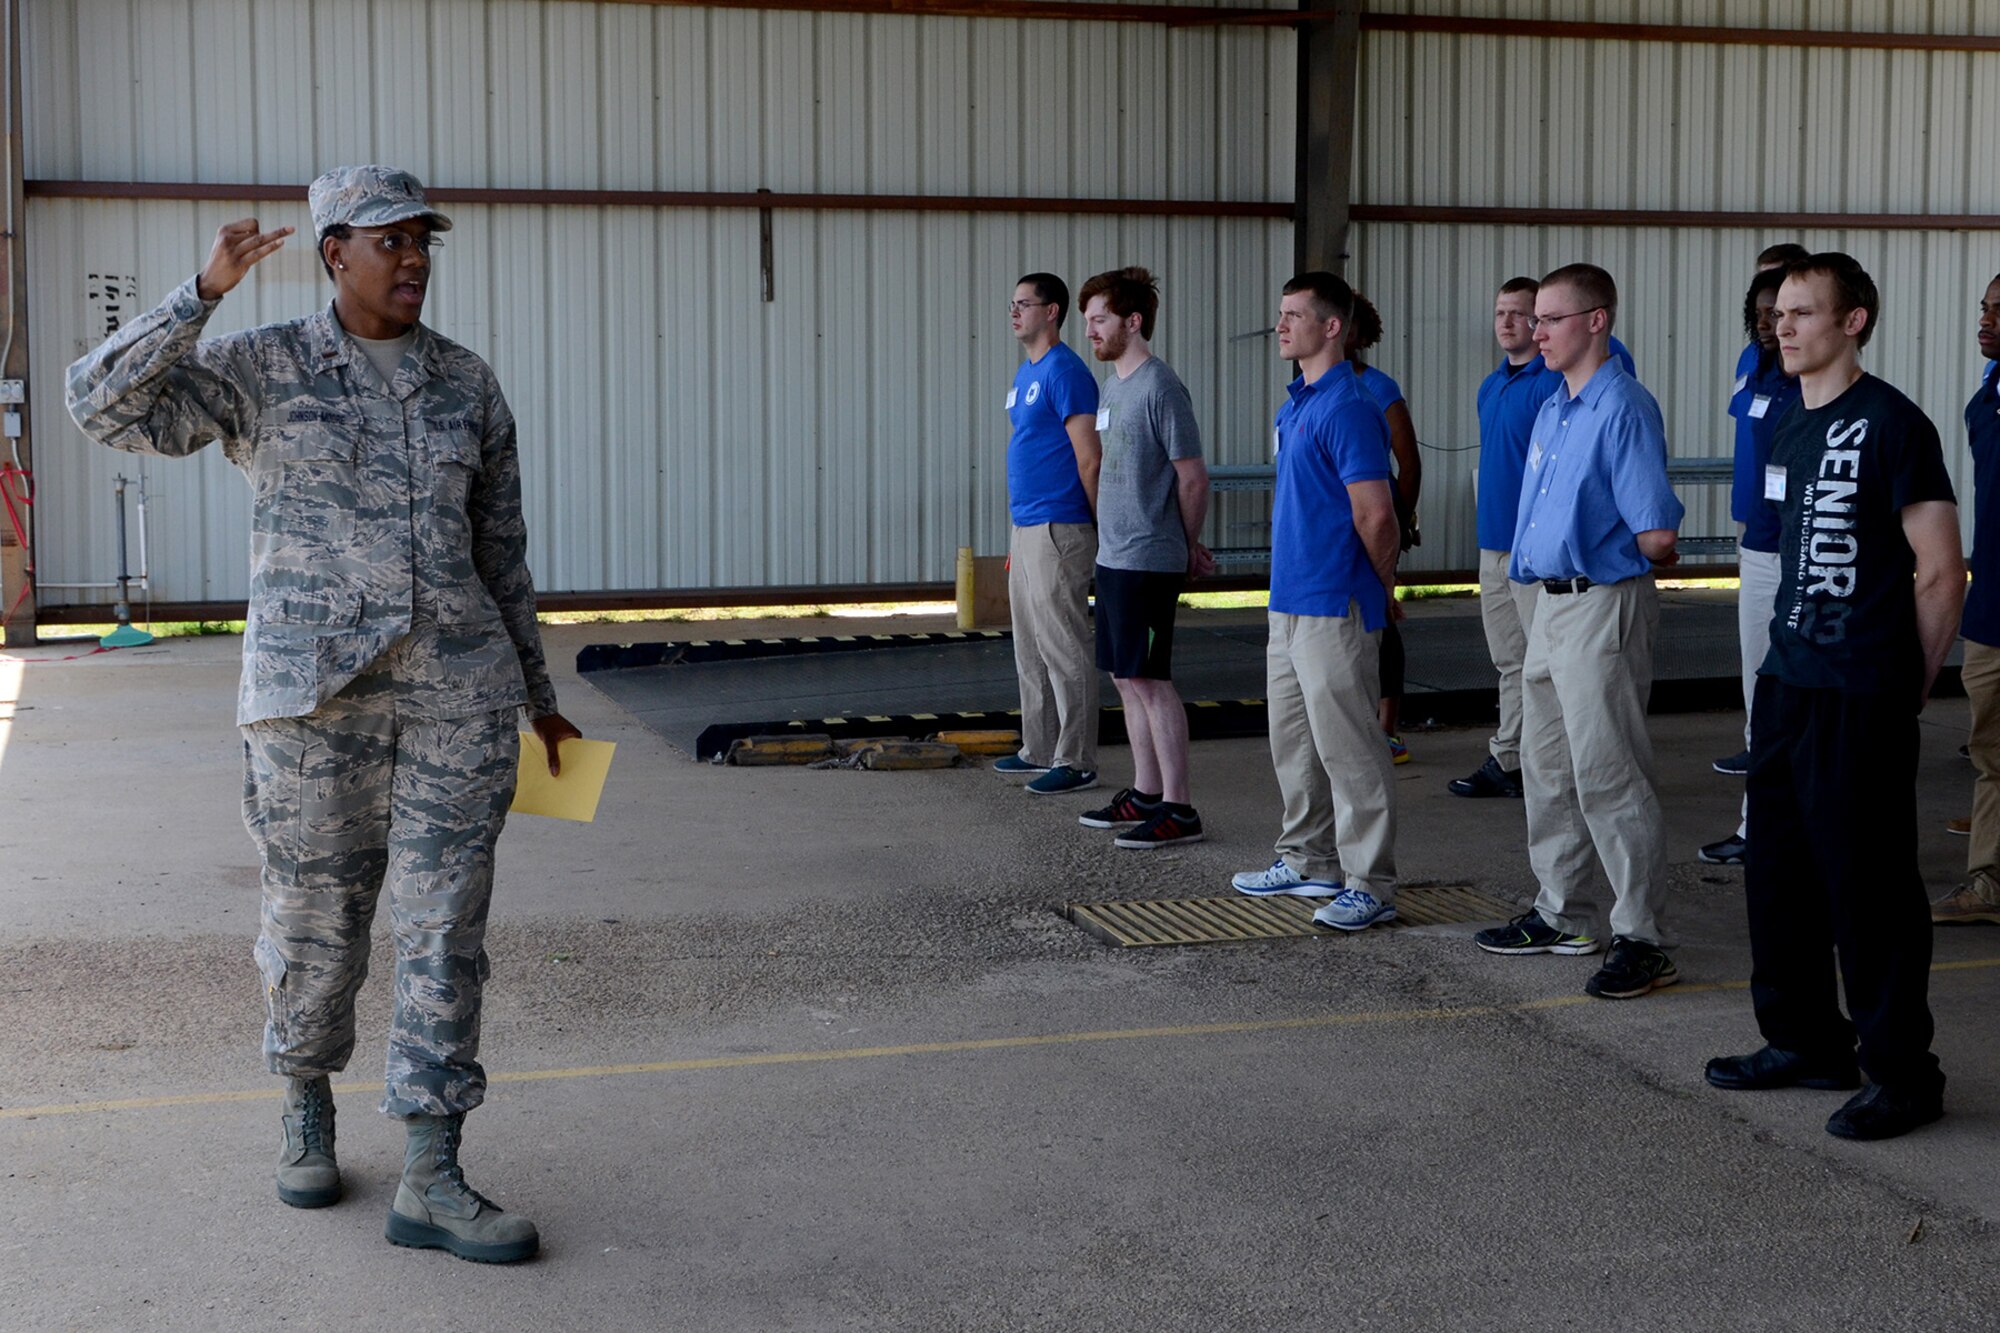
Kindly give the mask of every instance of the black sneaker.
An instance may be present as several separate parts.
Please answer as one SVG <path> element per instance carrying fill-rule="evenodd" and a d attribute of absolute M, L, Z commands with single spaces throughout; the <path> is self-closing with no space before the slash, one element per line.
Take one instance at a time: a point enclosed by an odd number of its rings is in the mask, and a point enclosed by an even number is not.
<path fill-rule="evenodd" d="M 1448 791 L 1457 796 L 1474 798 L 1495 797 L 1507 797 L 1520 798 L 1523 794 L 1520 769 L 1508 770 L 1503 768 L 1495 757 L 1489 756 L 1481 767 L 1469 776 L 1447 782 Z"/>
<path fill-rule="evenodd" d="M 1923 1093 L 1871 1083 L 1830 1116 L 1826 1125 L 1827 1133 L 1843 1138 L 1870 1141 L 1896 1137 L 1937 1120 L 1944 1114 L 1940 1090 Z"/>
<path fill-rule="evenodd" d="M 1202 841 L 1205 836 L 1199 816 L 1191 806 L 1182 806 L 1178 809 L 1163 806 L 1151 813 L 1146 822 L 1115 839 L 1114 845 L 1121 848 L 1146 850 L 1178 844 Z"/>
<path fill-rule="evenodd" d="M 1698 850 L 1698 858 L 1702 863 L 1722 865 L 1745 865 L 1747 854 L 1747 840 L 1742 836 L 1733 834 L 1723 840 L 1701 846 Z"/>
<path fill-rule="evenodd" d="M 1485 951 L 1503 955 L 1552 954 L 1585 955 L 1598 952 L 1602 945 L 1590 936 L 1568 934 L 1546 923 L 1535 910 L 1531 909 L 1503 926 L 1479 931 L 1473 937 L 1474 942 Z"/>
<path fill-rule="evenodd" d="M 1671 958 L 1659 947 L 1649 942 L 1622 937 L 1614 937 L 1606 964 L 1586 982 L 1585 993 L 1601 998 L 1614 999 L 1637 998 L 1678 981 L 1677 969 Z"/>
<path fill-rule="evenodd" d="M 1099 829 L 1108 829 L 1143 823 L 1158 813 L 1159 800 L 1145 800 L 1133 787 L 1119 790 L 1107 806 L 1080 814 L 1078 821 L 1082 826 Z"/>
<path fill-rule="evenodd" d="M 1712 767 L 1715 772 L 1729 776 L 1746 776 L 1751 762 L 1749 753 L 1747 749 L 1730 756 L 1712 761 Z"/>

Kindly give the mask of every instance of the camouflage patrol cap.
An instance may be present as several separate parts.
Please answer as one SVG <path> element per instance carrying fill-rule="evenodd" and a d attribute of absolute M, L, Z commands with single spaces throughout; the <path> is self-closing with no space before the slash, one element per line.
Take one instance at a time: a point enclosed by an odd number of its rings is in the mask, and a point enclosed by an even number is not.
<path fill-rule="evenodd" d="M 379 227 L 414 218 L 426 218 L 437 232 L 452 229 L 450 219 L 427 204 L 421 180 L 407 171 L 380 165 L 341 167 L 320 176 L 309 186 L 309 201 L 315 234 L 323 236 L 331 226 Z"/>

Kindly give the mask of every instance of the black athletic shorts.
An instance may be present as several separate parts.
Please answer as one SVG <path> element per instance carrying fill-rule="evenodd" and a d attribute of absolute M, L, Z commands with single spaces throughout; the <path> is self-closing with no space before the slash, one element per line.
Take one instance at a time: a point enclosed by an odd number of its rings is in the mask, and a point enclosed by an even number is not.
<path fill-rule="evenodd" d="M 1178 599 L 1185 584 L 1185 574 L 1110 568 L 1099 564 L 1095 569 L 1095 632 L 1097 665 L 1116 677 L 1170 680 L 1173 634 Z"/>

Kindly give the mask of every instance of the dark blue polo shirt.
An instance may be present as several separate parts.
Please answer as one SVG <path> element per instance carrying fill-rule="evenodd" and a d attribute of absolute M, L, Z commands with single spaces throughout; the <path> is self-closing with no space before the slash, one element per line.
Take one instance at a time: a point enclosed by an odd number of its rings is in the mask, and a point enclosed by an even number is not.
<path fill-rule="evenodd" d="M 1988 361 L 1981 385 L 1964 410 L 1968 439 L 1974 462 L 1974 535 L 1971 561 L 1972 581 L 1965 604 L 1961 632 L 1965 639 L 1988 646 L 2000 646 L 2000 377 L 1995 372 L 2000 363 Z"/>
<path fill-rule="evenodd" d="M 1728 410 L 1735 423 L 1734 465 L 1731 506 L 1732 518 L 1746 526 L 1740 545 L 1751 551 L 1775 553 L 1779 547 L 1780 526 L 1776 507 L 1763 502 L 1766 467 L 1770 460 L 1771 443 L 1779 420 L 1800 397 L 1798 379 L 1784 374 L 1780 358 L 1774 353 L 1767 364 L 1755 357 L 1736 380 Z"/>

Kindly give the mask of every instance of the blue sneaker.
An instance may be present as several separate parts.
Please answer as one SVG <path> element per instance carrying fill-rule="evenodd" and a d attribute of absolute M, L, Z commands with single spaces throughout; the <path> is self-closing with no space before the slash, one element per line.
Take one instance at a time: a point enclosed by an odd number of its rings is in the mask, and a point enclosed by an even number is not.
<path fill-rule="evenodd" d="M 1048 767 L 1032 763 L 1017 755 L 1005 756 L 995 761 L 992 766 L 994 770 L 1003 774 L 1014 775 L 1042 774 L 1050 771 Z"/>
<path fill-rule="evenodd" d="M 1269 896 L 1288 895 L 1310 897 L 1330 897 L 1340 892 L 1343 885 L 1336 881 L 1307 879 L 1294 870 L 1280 856 L 1266 870 L 1240 872 L 1232 877 L 1232 887 L 1239 892 L 1253 896 Z"/>
<path fill-rule="evenodd" d="M 1329 902 L 1318 909 L 1313 916 L 1314 923 L 1349 931 L 1358 931 L 1370 926 L 1395 921 L 1397 914 L 1394 905 L 1381 903 L 1371 894 L 1363 890 L 1344 889 Z"/>
<path fill-rule="evenodd" d="M 1027 784 L 1026 791 L 1035 794 L 1061 794 L 1082 791 L 1094 788 L 1098 785 L 1098 774 L 1092 770 L 1079 770 L 1066 765 L 1060 765 L 1044 772 L 1042 776 Z"/>

